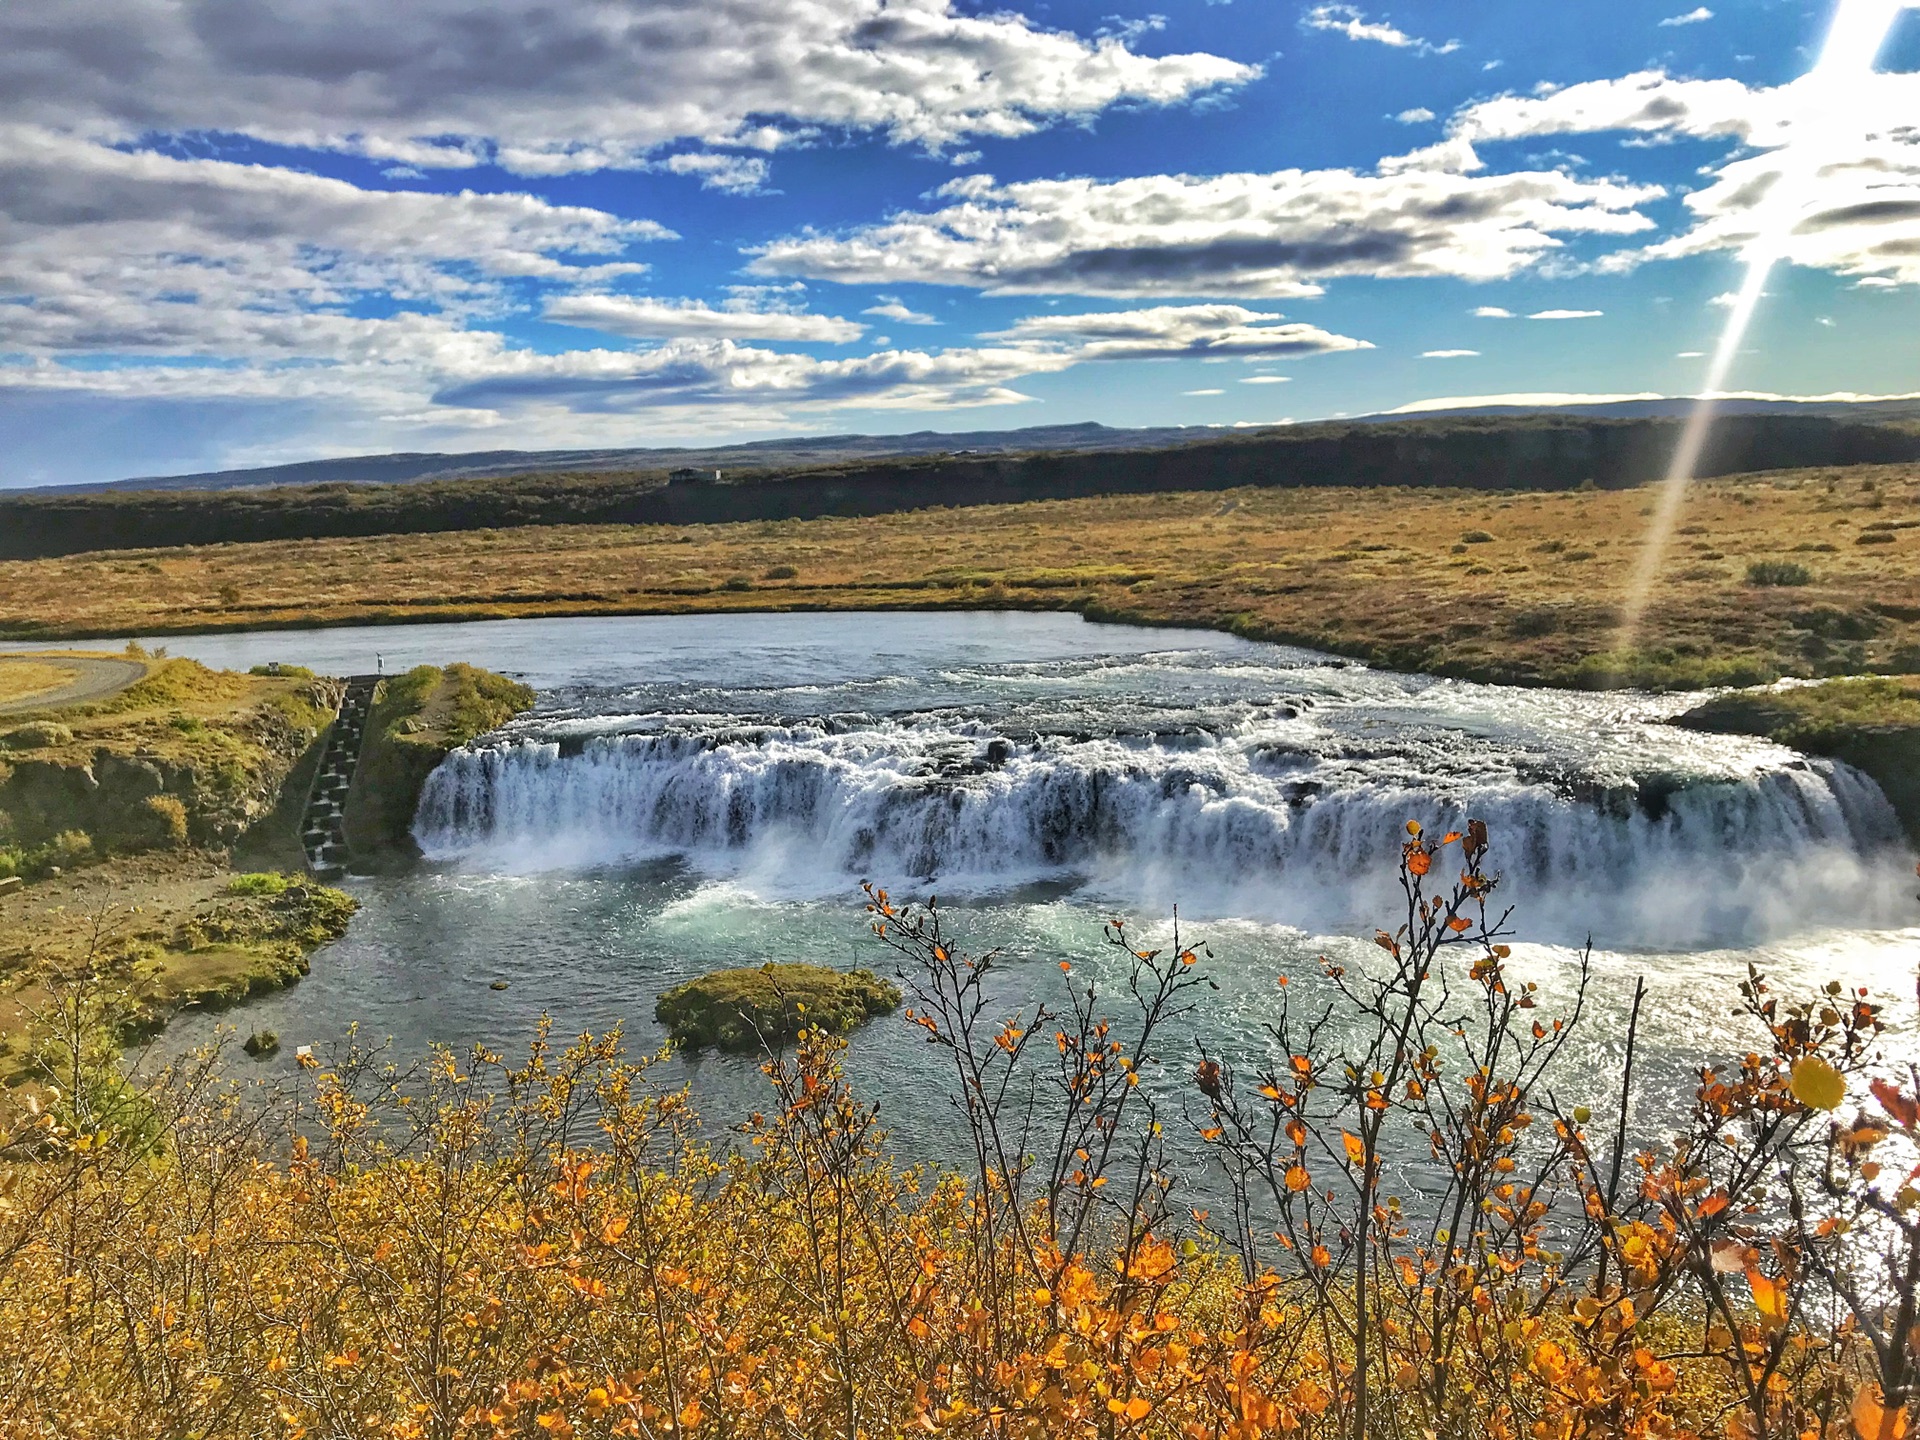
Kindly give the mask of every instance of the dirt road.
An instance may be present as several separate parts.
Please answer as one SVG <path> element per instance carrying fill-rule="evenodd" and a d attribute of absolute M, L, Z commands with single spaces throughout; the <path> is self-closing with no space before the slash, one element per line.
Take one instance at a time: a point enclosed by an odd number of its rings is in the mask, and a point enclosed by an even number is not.
<path fill-rule="evenodd" d="M 0 656 L 0 667 L 56 664 L 62 669 L 77 672 L 69 682 L 60 686 L 0 703 L 0 715 L 39 711 L 64 705 L 108 698 L 145 677 L 148 667 L 142 661 L 116 658 L 19 653 Z M 0 668 L 0 682 L 5 682 L 4 668 Z"/>

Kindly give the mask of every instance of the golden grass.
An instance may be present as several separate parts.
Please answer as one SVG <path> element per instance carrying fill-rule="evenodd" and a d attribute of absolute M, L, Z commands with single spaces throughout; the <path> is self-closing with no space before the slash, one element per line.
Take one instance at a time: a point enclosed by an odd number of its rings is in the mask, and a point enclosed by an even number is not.
<path fill-rule="evenodd" d="M 1648 523 L 1652 491 L 1526 493 L 1333 487 L 1123 496 L 837 519 L 681 527 L 578 526 L 109 552 L 0 565 L 1 623 L 13 635 L 58 637 L 262 627 L 606 613 L 905 608 L 1079 609 L 1097 618 L 1209 626 L 1332 649 L 1385 663 L 1495 679 L 1595 683 L 1607 676 L 1659 683 L 1912 667 L 1920 646 L 1920 533 L 1908 525 L 1920 492 L 1920 465 L 1775 472 L 1703 482 L 1690 495 L 1636 657 L 1608 658 L 1627 579 Z M 1749 564 L 1791 558 L 1812 572 L 1805 586 L 1749 584 Z"/>
<path fill-rule="evenodd" d="M 77 668 L 35 658 L 0 657 L 0 705 L 29 701 L 35 697 L 58 690 L 72 683 L 80 673 Z"/>

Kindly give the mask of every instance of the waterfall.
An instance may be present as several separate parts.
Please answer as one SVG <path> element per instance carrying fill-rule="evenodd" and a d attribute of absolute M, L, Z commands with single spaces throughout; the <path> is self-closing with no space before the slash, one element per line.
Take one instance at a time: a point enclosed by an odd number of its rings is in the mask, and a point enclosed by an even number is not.
<path fill-rule="evenodd" d="M 1393 861 L 1406 819 L 1444 828 L 1477 816 L 1491 826 L 1506 890 L 1534 932 L 1661 948 L 1751 942 L 1815 924 L 1903 923 L 1899 827 L 1878 787 L 1846 765 L 1774 751 L 1770 758 L 1701 769 L 1552 773 L 1481 754 L 1447 765 L 1428 754 L 1246 733 L 1195 737 L 991 736 L 972 724 L 864 726 L 773 725 L 498 742 L 452 753 L 427 781 L 414 831 L 429 859 L 510 870 L 603 864 L 669 855 L 789 891 L 842 895 L 859 878 L 916 890 L 965 891 L 1063 879 L 1144 902 L 1329 927 L 1391 912 Z"/>

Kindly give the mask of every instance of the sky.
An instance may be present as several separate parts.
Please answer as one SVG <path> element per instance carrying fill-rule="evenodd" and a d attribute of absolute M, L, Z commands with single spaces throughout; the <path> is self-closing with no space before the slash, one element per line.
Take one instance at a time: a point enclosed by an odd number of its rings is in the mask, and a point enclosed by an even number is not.
<path fill-rule="evenodd" d="M 1247 426 L 1372 413 L 1478 397 L 1694 394 L 1755 234 L 1791 204 L 1785 250 L 1726 388 L 1796 397 L 1920 393 L 1920 8 L 1907 8 L 1841 114 L 1806 102 L 1832 1 L 1502 0 L 1353 5 L 1282 0 L 1024 0 L 12 0 L 0 8 L 0 486 L 69 483 L 366 453 L 702 444 L 799 434 L 1001 429 L 1044 424 Z"/>

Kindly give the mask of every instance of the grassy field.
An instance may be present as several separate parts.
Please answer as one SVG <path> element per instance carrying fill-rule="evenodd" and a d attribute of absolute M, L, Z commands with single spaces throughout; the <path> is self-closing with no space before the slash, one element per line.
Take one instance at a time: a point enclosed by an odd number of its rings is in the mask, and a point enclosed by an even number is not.
<path fill-rule="evenodd" d="M 17 659 L 0 666 L 0 706 L 29 702 L 38 696 L 59 690 L 73 682 L 79 675 L 79 667 L 61 664 L 54 659 Z"/>
<path fill-rule="evenodd" d="M 1149 494 L 873 516 L 701 526 L 575 526 L 109 552 L 0 564 L 0 632 L 19 639 L 186 632 L 238 627 L 430 621 L 540 615 L 813 609 L 958 608 L 1077 609 L 1097 618 L 1197 624 L 1312 645 L 1403 667 L 1500 680 L 1674 685 L 1920 666 L 1920 464 L 1775 472 L 1699 483 L 1689 497 L 1637 654 L 1616 656 L 1618 607 L 1655 498 L 1650 490 L 1519 493 L 1333 488 Z"/>
<path fill-rule="evenodd" d="M 308 950 L 344 925 L 350 902 L 318 887 L 270 895 L 233 893 L 231 866 L 299 868 L 301 860 L 292 818 L 275 805 L 285 789 L 304 796 L 303 759 L 331 713 L 325 688 L 303 677 L 241 675 L 207 669 L 189 659 L 149 659 L 145 679 L 104 699 L 0 721 L 0 876 L 27 882 L 0 897 L 0 1084 L 16 1077 L 26 1062 L 25 1036 L 32 1014 L 48 1004 L 50 976 L 93 968 L 124 1002 L 126 1025 L 144 1029 L 184 1005 L 220 1006 L 303 974 Z"/>

